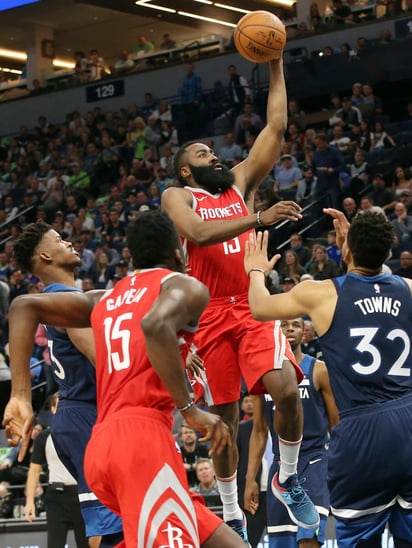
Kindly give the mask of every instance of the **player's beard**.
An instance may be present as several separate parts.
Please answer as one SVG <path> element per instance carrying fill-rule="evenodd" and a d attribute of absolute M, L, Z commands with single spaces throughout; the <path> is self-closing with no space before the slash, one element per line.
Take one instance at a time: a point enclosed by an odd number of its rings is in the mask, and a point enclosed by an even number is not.
<path fill-rule="evenodd" d="M 234 173 L 226 166 L 221 163 L 221 170 L 215 170 L 215 165 L 201 166 L 194 166 L 190 164 L 189 165 L 192 175 L 198 185 L 203 188 L 214 194 L 221 192 L 231 187 L 234 182 Z"/>

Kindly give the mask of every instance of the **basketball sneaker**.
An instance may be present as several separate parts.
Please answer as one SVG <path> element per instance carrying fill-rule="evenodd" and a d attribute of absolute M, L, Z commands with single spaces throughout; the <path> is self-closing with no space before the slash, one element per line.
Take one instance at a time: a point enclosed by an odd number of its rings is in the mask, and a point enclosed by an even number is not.
<path fill-rule="evenodd" d="M 238 534 L 249 548 L 251 548 L 251 545 L 249 543 L 247 529 L 247 522 L 245 514 L 242 511 L 243 517 L 242 519 L 235 519 L 227 521 L 226 524 Z"/>
<path fill-rule="evenodd" d="M 276 473 L 273 478 L 271 485 L 273 494 L 285 507 L 291 520 L 296 524 L 304 528 L 310 529 L 318 527 L 320 522 L 319 515 L 314 505 L 308 496 L 306 492 L 302 487 L 303 480 L 299 480 L 297 474 L 290 476 L 283 484 L 278 481 L 278 473 Z"/>

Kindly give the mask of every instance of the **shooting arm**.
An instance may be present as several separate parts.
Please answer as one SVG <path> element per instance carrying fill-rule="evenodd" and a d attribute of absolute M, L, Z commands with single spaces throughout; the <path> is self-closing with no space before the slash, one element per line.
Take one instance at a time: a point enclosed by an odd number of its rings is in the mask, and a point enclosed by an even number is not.
<path fill-rule="evenodd" d="M 272 169 L 279 156 L 281 144 L 287 125 L 287 99 L 285 82 L 283 70 L 283 57 L 278 60 L 274 60 L 269 63 L 270 73 L 270 80 L 267 107 L 267 122 L 265 127 L 259 134 L 246 160 L 234 168 L 236 179 L 236 184 L 244 195 L 248 192 L 258 187 L 262 181 Z"/>

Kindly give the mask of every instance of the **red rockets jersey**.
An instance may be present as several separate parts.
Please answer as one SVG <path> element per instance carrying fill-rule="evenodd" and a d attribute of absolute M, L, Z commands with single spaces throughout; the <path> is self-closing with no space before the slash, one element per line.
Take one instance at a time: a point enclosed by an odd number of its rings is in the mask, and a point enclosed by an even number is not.
<path fill-rule="evenodd" d="M 140 325 L 142 319 L 150 309 L 160 293 L 162 283 L 171 277 L 183 274 L 160 268 L 143 270 L 118 281 L 114 288 L 95 306 L 91 317 L 96 349 L 96 368 L 98 423 L 117 412 L 137 407 L 154 408 L 161 411 L 170 418 L 170 427 L 172 424 L 172 415 L 175 405 L 168 391 L 154 370 L 147 356 L 144 335 Z M 195 328 L 189 327 L 177 334 L 181 350 L 192 343 Z"/>
<path fill-rule="evenodd" d="M 211 298 L 232 296 L 247 293 L 249 286 L 243 263 L 245 244 L 253 230 L 252 229 L 234 238 L 222 243 L 201 247 L 185 239 L 181 240 L 185 252 L 190 274 L 204 283 L 209 289 Z M 236 186 L 232 187 L 219 194 L 214 195 L 203 189 L 184 187 L 193 194 L 193 210 L 205 221 L 228 220 L 245 216 L 250 214 L 239 190 Z"/>

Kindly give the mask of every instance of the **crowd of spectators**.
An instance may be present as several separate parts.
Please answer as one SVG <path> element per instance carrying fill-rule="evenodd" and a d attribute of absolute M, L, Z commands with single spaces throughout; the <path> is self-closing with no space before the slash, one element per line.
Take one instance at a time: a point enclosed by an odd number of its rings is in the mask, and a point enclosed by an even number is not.
<path fill-rule="evenodd" d="M 110 288 L 133 269 L 125 238 L 127 224 L 141 212 L 160 207 L 162 191 L 176 184 L 172 158 L 185 138 L 203 138 L 200 121 L 204 112 L 213 119 L 212 130 L 223 126 L 226 130 L 222 145 L 215 146 L 213 133 L 207 142 L 228 166 L 232 167 L 246 158 L 265 121 L 256 111 L 252 89 L 233 64 L 228 67 L 227 84 L 219 82 L 208 97 L 193 63 L 189 63 L 181 87 L 182 104 L 186 109 L 183 130 L 177 127 L 173 108 L 147 91 L 142 105 L 132 105 L 114 112 L 97 107 L 83 115 L 77 111 L 69 113 L 61 124 L 52 124 L 41 114 L 35 127 L 22 126 L 17 134 L 0 142 L 0 405 L 7 401 L 10 384 L 7 351 L 9 304 L 17 295 L 43 290 L 40 282 L 29 272 L 21 272 L 13 263 L 13 243 L 27 224 L 40 219 L 47 221 L 65 239 L 70 240 L 82 259 L 82 265 L 77 274 L 77 286 L 85 291 Z M 321 216 L 322 205 L 332 205 L 343 210 L 350 221 L 358 210 L 380 207 L 392 222 L 395 234 L 392 256 L 393 271 L 412 278 L 412 187 L 410 143 L 398 136 L 412 131 L 412 101 L 406 105 L 404 119 L 398 122 L 397 130 L 385 109 L 385 100 L 377 96 L 369 83 L 355 82 L 347 93 L 333 93 L 325 109 L 334 113 L 323 125 L 307 126 L 306 116 L 297 99 L 290 98 L 288 104 L 288 123 L 279 160 L 255 196 L 255 210 L 265 208 L 282 199 L 295 199 L 305 208 L 303 220 L 277 231 L 271 231 L 272 253 L 282 244 L 283 259 L 267 279 L 271 292 L 287 291 L 307 277 L 319 280 L 340 275 L 342 268 L 334 232 Z M 33 349 L 33 385 L 46 382 L 45 396 L 54 390 L 50 380 L 46 343 L 39 332 L 38 344 Z M 93 50 L 93 64 L 78 51 L 78 78 L 83 72 L 93 79 L 94 72 L 105 68 L 98 51 Z M 13 483 L 13 465 L 5 457 L 0 463 L 4 478 Z M 122 51 L 124 67 L 119 63 L 116 70 L 127 70 L 128 51 Z M 200 480 L 193 467 L 192 482 L 195 488 Z M 204 460 L 205 476 L 210 476 L 210 465 Z"/>

